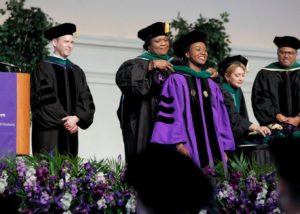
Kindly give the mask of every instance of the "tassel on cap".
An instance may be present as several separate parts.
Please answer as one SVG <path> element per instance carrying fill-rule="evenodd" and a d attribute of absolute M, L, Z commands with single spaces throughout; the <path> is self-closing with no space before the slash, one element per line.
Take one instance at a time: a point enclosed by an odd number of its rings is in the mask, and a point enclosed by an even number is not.
<path fill-rule="evenodd" d="M 163 23 L 165 24 L 165 33 L 169 33 L 170 31 L 170 27 L 168 22 Z"/>

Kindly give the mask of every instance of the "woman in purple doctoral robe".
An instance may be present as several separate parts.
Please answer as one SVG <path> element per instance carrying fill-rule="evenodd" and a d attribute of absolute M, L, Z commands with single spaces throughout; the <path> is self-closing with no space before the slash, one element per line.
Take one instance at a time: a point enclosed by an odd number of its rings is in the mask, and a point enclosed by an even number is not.
<path fill-rule="evenodd" d="M 206 48 L 206 35 L 198 31 L 192 31 L 178 39 L 174 44 L 174 52 L 177 56 L 183 57 L 184 63 L 188 66 L 172 66 L 177 73 L 170 76 L 165 83 L 161 93 L 159 109 L 152 136 L 151 143 L 174 145 L 178 151 L 192 158 L 197 165 L 202 168 L 208 165 L 214 166 L 214 160 L 218 159 L 223 161 L 226 168 L 226 150 L 235 150 L 235 145 L 228 115 L 223 99 L 221 91 L 216 83 L 208 77 L 212 75 L 210 72 L 203 70 L 208 55 Z"/>

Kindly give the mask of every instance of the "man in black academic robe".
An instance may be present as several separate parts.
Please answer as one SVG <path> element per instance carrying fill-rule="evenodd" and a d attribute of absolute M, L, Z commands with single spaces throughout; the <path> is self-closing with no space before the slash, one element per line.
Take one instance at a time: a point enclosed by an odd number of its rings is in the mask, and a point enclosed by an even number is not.
<path fill-rule="evenodd" d="M 299 126 L 300 118 L 299 119 L 300 107 L 300 65 L 296 61 L 297 51 L 300 47 L 300 42 L 297 38 L 289 36 L 282 37 L 275 37 L 274 42 L 278 48 L 277 54 L 278 56 L 278 61 L 271 64 L 259 71 L 254 82 L 252 90 L 252 105 L 255 116 L 261 125 L 267 125 L 276 122 L 281 122 L 290 124 L 296 127 Z"/>
<path fill-rule="evenodd" d="M 70 61 L 66 58 L 71 54 L 73 47 L 73 34 L 76 30 L 76 26 L 68 22 L 45 31 L 45 37 L 53 42 L 54 50 L 54 55 L 48 57 L 37 65 L 31 76 L 31 99 L 32 121 L 32 148 L 33 154 L 57 152 L 61 154 L 68 154 L 74 157 L 78 154 L 78 127 L 85 129 L 89 127 L 92 123 L 95 110 L 93 99 L 86 81 L 85 75 L 81 68 Z"/>

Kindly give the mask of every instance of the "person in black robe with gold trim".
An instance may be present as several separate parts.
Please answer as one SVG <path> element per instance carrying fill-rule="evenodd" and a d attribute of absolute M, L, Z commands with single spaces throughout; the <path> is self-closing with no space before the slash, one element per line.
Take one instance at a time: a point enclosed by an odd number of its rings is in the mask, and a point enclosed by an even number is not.
<path fill-rule="evenodd" d="M 223 78 L 224 83 L 222 84 L 222 88 L 224 100 L 228 113 L 232 130 L 236 144 L 240 144 L 248 135 L 250 131 L 255 131 L 260 134 L 264 136 L 271 133 L 268 127 L 263 126 L 259 126 L 249 121 L 249 119 L 246 104 L 241 86 L 243 85 L 248 61 L 246 58 L 240 55 L 233 56 L 227 57 L 218 65 L 219 69 L 219 73 Z"/>
<path fill-rule="evenodd" d="M 159 95 L 164 82 L 173 71 L 171 59 L 168 54 L 170 42 L 167 34 L 169 31 L 169 27 L 168 23 L 157 22 L 138 31 L 138 37 L 145 42 L 143 48 L 147 51 L 134 59 L 128 60 L 121 65 L 116 74 L 116 82 L 122 93 L 120 104 L 118 111 L 118 117 L 120 121 L 124 143 L 126 160 L 132 156 L 142 151 L 149 143 L 153 128 L 157 111 Z"/>
<path fill-rule="evenodd" d="M 54 52 L 53 56 L 48 57 L 37 65 L 31 76 L 31 100 L 32 122 L 32 150 L 34 155 L 40 153 L 51 153 L 57 152 L 61 154 L 72 155 L 74 158 L 78 153 L 78 127 L 86 129 L 92 124 L 95 108 L 92 96 L 87 83 L 85 75 L 81 68 L 66 58 L 71 54 L 73 47 L 73 34 L 76 30 L 76 26 L 70 23 L 66 23 L 57 26 L 45 31 L 45 37 L 53 42 Z"/>
<path fill-rule="evenodd" d="M 282 37 L 275 37 L 274 42 L 278 48 L 277 52 L 278 62 L 271 63 L 271 64 L 259 71 L 255 79 L 252 90 L 252 105 L 255 116 L 261 125 L 267 125 L 273 123 L 283 123 L 292 125 L 299 128 L 300 118 L 300 64 L 296 63 L 297 51 L 300 47 L 300 42 L 297 38 L 289 36 L 284 36 Z"/>

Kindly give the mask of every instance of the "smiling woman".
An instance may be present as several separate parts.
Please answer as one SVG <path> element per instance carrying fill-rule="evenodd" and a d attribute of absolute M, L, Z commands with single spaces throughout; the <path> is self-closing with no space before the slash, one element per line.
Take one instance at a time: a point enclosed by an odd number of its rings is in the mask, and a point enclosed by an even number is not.
<path fill-rule="evenodd" d="M 197 42 L 190 45 L 189 50 L 190 51 L 186 52 L 185 56 L 188 60 L 188 66 L 193 69 L 198 71 L 202 70 L 207 60 L 208 55 L 206 47 L 206 44 L 203 42 Z"/>
<path fill-rule="evenodd" d="M 148 45 L 148 50 L 152 53 L 159 55 L 166 55 L 168 53 L 169 47 L 169 40 L 168 36 L 164 35 L 160 36 L 158 36 L 151 39 L 150 42 L 149 47 Z"/>
<path fill-rule="evenodd" d="M 120 104 L 118 111 L 118 115 L 121 125 L 125 150 L 126 160 L 145 149 L 149 142 L 151 136 L 154 123 L 158 109 L 158 105 L 157 101 L 163 84 L 173 70 L 170 58 L 167 54 L 170 46 L 168 37 L 169 27 L 168 23 L 157 22 L 147 27 L 142 29 L 138 33 L 138 37 L 145 42 L 143 46 L 146 52 L 134 59 L 129 60 L 123 63 L 118 70 L 116 76 L 116 82 L 122 93 Z"/>
<path fill-rule="evenodd" d="M 193 31 L 180 37 L 174 44 L 174 53 L 179 57 L 183 57 L 187 66 L 175 66 L 173 67 L 177 73 L 170 76 L 167 80 L 163 88 L 161 95 L 162 99 L 159 105 L 158 119 L 155 124 L 151 141 L 153 143 L 169 145 L 183 154 L 193 159 L 197 166 L 203 168 L 208 165 L 213 166 L 216 159 L 222 160 L 225 166 L 227 159 L 224 150 L 235 150 L 235 146 L 228 116 L 223 100 L 222 94 L 217 84 L 211 79 L 212 73 L 202 69 L 206 62 L 208 55 L 206 49 L 206 34 L 199 31 Z"/>
<path fill-rule="evenodd" d="M 240 144 L 245 140 L 248 135 L 250 131 L 254 131 L 261 135 L 265 136 L 268 134 L 272 134 L 268 127 L 263 126 L 259 126 L 249 121 L 247 108 L 243 92 L 241 88 L 244 82 L 245 76 L 246 68 L 248 61 L 246 58 L 240 55 L 235 56 L 226 57 L 223 61 L 219 63 L 219 73 L 225 80 L 222 86 L 224 100 L 230 119 L 231 126 L 236 144 Z"/>

